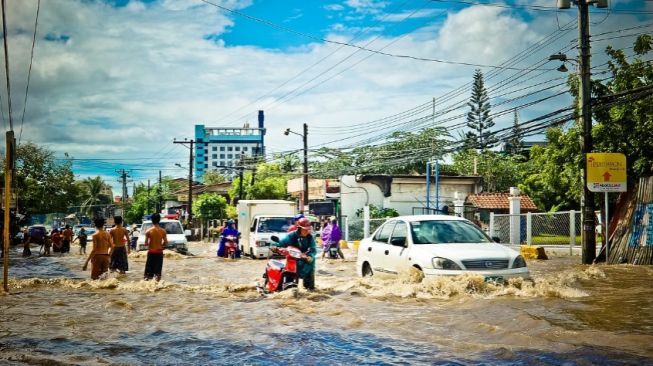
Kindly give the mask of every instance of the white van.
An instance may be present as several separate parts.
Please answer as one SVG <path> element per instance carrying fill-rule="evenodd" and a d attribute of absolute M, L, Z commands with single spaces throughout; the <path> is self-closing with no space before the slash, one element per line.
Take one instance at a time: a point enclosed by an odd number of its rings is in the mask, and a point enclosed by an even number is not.
<path fill-rule="evenodd" d="M 187 236 L 191 235 L 190 230 L 184 231 L 181 222 L 178 220 L 162 219 L 160 222 L 160 226 L 166 230 L 168 243 L 166 249 L 174 250 L 184 255 L 188 253 Z M 137 240 L 137 250 L 139 251 L 148 249 L 145 245 L 145 234 L 153 225 L 151 221 L 144 221 L 141 228 L 139 236 Z"/>

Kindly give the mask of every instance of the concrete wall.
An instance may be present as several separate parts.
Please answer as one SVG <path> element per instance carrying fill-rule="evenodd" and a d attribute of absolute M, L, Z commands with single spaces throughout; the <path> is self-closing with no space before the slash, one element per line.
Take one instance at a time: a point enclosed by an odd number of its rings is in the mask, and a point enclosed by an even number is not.
<path fill-rule="evenodd" d="M 394 208 L 402 215 L 413 215 L 413 207 L 426 207 L 426 177 L 395 177 L 392 181 L 389 197 L 384 197 L 382 190 L 378 185 L 366 182 L 356 182 L 355 176 L 343 176 L 340 184 L 342 214 L 352 218 L 356 218 L 356 211 L 360 209 L 367 204 L 371 204 L 381 208 Z M 447 205 L 453 210 L 453 201 L 457 192 L 458 198 L 464 201 L 468 194 L 479 193 L 481 185 L 480 179 L 475 177 L 440 177 L 439 184 L 439 206 Z M 435 208 L 435 186 L 432 182 L 430 189 L 431 195 L 431 208 Z"/>

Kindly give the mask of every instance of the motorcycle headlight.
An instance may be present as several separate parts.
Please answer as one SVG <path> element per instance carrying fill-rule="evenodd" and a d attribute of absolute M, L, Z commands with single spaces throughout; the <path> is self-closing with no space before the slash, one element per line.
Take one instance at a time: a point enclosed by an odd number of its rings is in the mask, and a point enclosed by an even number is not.
<path fill-rule="evenodd" d="M 437 269 L 448 270 L 461 270 L 461 269 L 456 263 L 451 260 L 444 258 L 438 257 L 436 257 L 432 259 L 433 268 Z"/>
<path fill-rule="evenodd" d="M 525 261 L 523 257 L 520 255 L 518 255 L 513 262 L 512 268 L 522 268 L 527 266 Z"/>

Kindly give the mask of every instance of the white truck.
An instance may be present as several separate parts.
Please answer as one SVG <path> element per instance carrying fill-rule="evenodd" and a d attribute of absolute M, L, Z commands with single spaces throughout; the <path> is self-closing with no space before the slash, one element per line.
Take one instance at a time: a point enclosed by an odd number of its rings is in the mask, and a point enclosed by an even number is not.
<path fill-rule="evenodd" d="M 242 200 L 237 203 L 238 223 L 238 230 L 241 234 L 240 244 L 242 254 L 250 255 L 253 259 L 262 258 L 267 258 L 269 254 L 269 248 L 271 241 L 271 236 L 275 235 L 281 237 L 286 234 L 288 229 L 293 223 L 293 218 L 297 209 L 295 202 L 280 200 Z"/>

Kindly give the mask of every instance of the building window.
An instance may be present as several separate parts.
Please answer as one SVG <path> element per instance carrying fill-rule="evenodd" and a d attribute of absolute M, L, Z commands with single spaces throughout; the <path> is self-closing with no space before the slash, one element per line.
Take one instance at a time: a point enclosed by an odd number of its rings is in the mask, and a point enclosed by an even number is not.
<path fill-rule="evenodd" d="M 212 154 L 212 158 L 215 159 L 217 159 L 217 154 Z"/>
<path fill-rule="evenodd" d="M 220 166 L 225 166 L 225 162 L 224 161 L 220 161 Z"/>
<path fill-rule="evenodd" d="M 220 159 L 225 159 L 225 154 L 220 154 Z"/>
<path fill-rule="evenodd" d="M 208 164 L 204 164 L 204 168 L 208 168 Z"/>
<path fill-rule="evenodd" d="M 215 145 L 213 148 L 212 146 L 212 151 L 217 151 L 217 147 Z"/>
<path fill-rule="evenodd" d="M 220 151 L 225 151 L 225 147 L 223 146 L 221 146 L 220 149 Z"/>
<path fill-rule="evenodd" d="M 234 158 L 233 157 L 233 154 L 227 154 L 227 158 L 230 159 Z"/>
<path fill-rule="evenodd" d="M 247 152 L 248 151 L 248 147 L 243 147 L 243 152 Z"/>
<path fill-rule="evenodd" d="M 230 145 L 227 149 L 227 151 L 233 151 L 233 149 Z"/>
<path fill-rule="evenodd" d="M 214 161 L 212 164 L 213 167 L 216 167 L 217 166 L 217 162 Z"/>
<path fill-rule="evenodd" d="M 240 151 L 240 147 L 238 145 L 236 148 L 235 146 L 235 151 L 238 151 L 236 152 Z"/>

